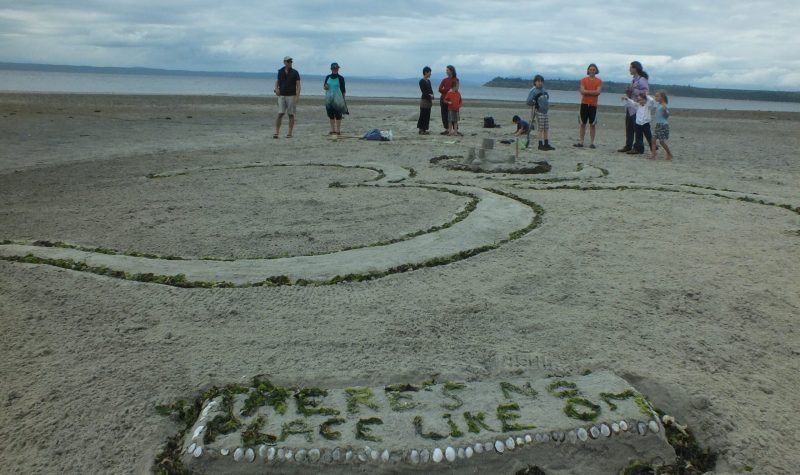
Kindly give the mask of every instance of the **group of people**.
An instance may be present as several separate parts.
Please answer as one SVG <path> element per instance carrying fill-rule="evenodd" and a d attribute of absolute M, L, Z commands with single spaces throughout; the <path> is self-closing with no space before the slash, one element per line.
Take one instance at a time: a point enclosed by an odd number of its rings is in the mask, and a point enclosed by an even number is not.
<path fill-rule="evenodd" d="M 655 97 L 649 96 L 649 75 L 644 71 L 640 62 L 634 61 L 630 63 L 629 71 L 632 76 L 632 82 L 626 89 L 626 95 L 622 96 L 622 100 L 626 103 L 625 127 L 626 133 L 626 141 L 624 146 L 617 151 L 629 154 L 644 154 L 644 138 L 646 138 L 650 149 L 650 159 L 656 159 L 657 150 L 656 139 L 666 153 L 666 160 L 672 160 L 672 155 L 667 142 L 669 135 L 669 122 L 668 97 L 665 91 L 661 90 L 656 92 Z M 655 134 L 650 131 L 651 111 L 655 111 Z"/>
<path fill-rule="evenodd" d="M 278 70 L 277 77 L 274 88 L 274 92 L 278 97 L 278 111 L 273 138 L 278 139 L 284 115 L 289 115 L 287 138 L 292 137 L 295 120 L 296 107 L 299 101 L 301 89 L 301 79 L 298 71 L 293 68 L 293 57 L 287 56 L 283 59 L 284 67 Z M 345 78 L 339 74 L 340 65 L 336 62 L 330 65 L 331 73 L 324 78 L 323 87 L 325 94 L 325 102 L 326 112 L 330 121 L 330 130 L 329 135 L 341 135 L 341 123 L 344 115 L 349 113 L 345 99 L 346 91 Z"/>
<path fill-rule="evenodd" d="M 648 141 L 651 159 L 656 159 L 656 140 L 665 151 L 667 160 L 672 160 L 672 155 L 667 143 L 669 136 L 669 121 L 668 98 L 665 91 L 657 91 L 654 98 L 649 95 L 649 77 L 639 61 L 632 61 L 629 68 L 632 80 L 622 99 L 626 104 L 625 124 L 626 142 L 619 152 L 634 154 L 644 154 L 644 138 Z M 528 93 L 526 104 L 531 107 L 531 118 L 530 123 L 515 115 L 511 121 L 517 126 L 515 136 L 527 135 L 526 147 L 530 145 L 531 130 L 537 130 L 538 149 L 544 151 L 556 150 L 549 142 L 549 95 L 544 86 L 544 78 L 538 74 L 534 78 L 534 86 Z M 593 62 L 587 68 L 586 76 L 579 83 L 581 98 L 579 113 L 579 141 L 573 145 L 580 148 L 585 147 L 585 138 L 587 127 L 589 131 L 589 148 L 595 149 L 598 99 L 602 91 L 603 81 L 598 77 L 599 69 Z M 274 137 L 279 138 L 284 114 L 289 116 L 288 132 L 286 137 L 291 137 L 295 123 L 295 113 L 301 90 L 300 74 L 292 67 L 293 59 L 287 55 L 284 59 L 284 67 L 279 70 L 274 90 L 278 98 L 278 109 Z M 443 135 L 463 135 L 458 128 L 462 99 L 459 89 L 459 80 L 454 66 L 448 65 L 445 70 L 446 76 L 438 86 Z M 339 65 L 335 61 L 331 66 L 331 73 L 326 76 L 323 82 L 326 112 L 330 121 L 330 135 L 340 135 L 343 115 L 349 113 L 345 99 L 346 93 L 345 78 L 339 74 Z M 419 84 L 421 94 L 420 111 L 417 127 L 419 135 L 429 135 L 431 111 L 435 97 L 430 79 L 432 71 L 430 67 L 424 66 Z M 651 111 L 655 111 L 655 130 L 651 130 Z"/>
<path fill-rule="evenodd" d="M 448 65 L 445 70 L 446 77 L 442 79 L 438 87 L 442 125 L 445 130 L 440 135 L 463 135 L 458 129 L 462 99 L 459 89 L 459 80 L 454 66 Z M 429 134 L 431 110 L 433 106 L 434 95 L 430 81 L 431 67 L 425 66 L 422 71 L 423 75 L 419 82 L 421 94 L 420 105 L 420 112 L 417 127 L 420 135 L 425 135 Z"/>

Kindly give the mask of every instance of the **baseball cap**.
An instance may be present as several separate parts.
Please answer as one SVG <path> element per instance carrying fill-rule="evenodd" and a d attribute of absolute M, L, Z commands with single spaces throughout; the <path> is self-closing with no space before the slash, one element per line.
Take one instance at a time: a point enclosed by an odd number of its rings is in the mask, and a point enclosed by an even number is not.
<path fill-rule="evenodd" d="M 288 61 L 292 61 L 294 59 L 290 56 L 285 56 L 283 59 L 284 62 Z"/>

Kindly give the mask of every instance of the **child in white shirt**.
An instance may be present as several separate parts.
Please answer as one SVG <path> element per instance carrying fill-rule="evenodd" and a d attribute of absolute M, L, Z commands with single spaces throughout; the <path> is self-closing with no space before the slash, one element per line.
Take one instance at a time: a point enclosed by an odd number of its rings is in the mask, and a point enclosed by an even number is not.
<path fill-rule="evenodd" d="M 621 98 L 636 107 L 635 128 L 635 132 L 636 138 L 635 143 L 643 143 L 642 137 L 646 138 L 651 152 L 650 159 L 656 159 L 656 146 L 655 142 L 652 138 L 652 134 L 650 125 L 651 119 L 651 111 L 655 109 L 656 103 L 653 97 L 645 94 L 640 94 L 635 101 L 625 96 Z M 632 149 L 626 153 L 630 154 L 643 154 L 643 150 Z"/>

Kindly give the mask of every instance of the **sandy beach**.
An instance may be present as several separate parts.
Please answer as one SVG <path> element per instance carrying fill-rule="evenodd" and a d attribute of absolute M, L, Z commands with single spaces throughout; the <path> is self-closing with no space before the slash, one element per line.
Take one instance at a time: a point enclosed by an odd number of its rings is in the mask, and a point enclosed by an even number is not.
<path fill-rule="evenodd" d="M 439 377 L 470 381 L 510 374 L 571 374 L 607 370 L 627 380 L 659 407 L 690 427 L 702 445 L 720 453 L 715 473 L 791 474 L 799 467 L 800 337 L 797 332 L 800 293 L 800 113 L 673 110 L 670 120 L 673 162 L 616 153 L 624 141 L 622 108 L 600 108 L 596 150 L 572 147 L 578 134 L 577 106 L 551 105 L 551 152 L 522 150 L 520 164 L 547 160 L 553 167 L 549 174 L 521 175 L 450 171 L 429 162 L 434 156 L 465 156 L 485 138 L 506 139 L 513 133 L 512 115 L 529 115 L 524 103 L 471 102 L 465 90 L 459 138 L 441 136 L 435 108 L 430 136 L 417 135 L 417 101 L 352 98 L 341 137 L 331 137 L 321 98 L 301 99 L 293 138 L 272 139 L 277 104 L 269 97 L 0 94 L 0 241 L 51 241 L 88 249 L 234 262 L 335 254 L 351 248 L 367 249 L 444 224 L 470 205 L 470 197 L 434 189 L 446 185 L 498 190 L 534 203 L 542 208 L 541 223 L 518 238 L 497 243 L 492 249 L 444 264 L 394 273 L 364 282 L 224 288 L 183 288 L 0 259 L 0 473 L 147 473 L 166 440 L 182 429 L 154 407 L 197 395 L 211 386 L 245 382 L 260 374 L 286 385 L 373 386 Z M 402 187 L 332 186 L 373 181 L 380 163 L 408 171 Z M 392 129 L 394 141 L 372 142 L 357 139 L 370 128 Z M 482 129 L 483 116 L 493 116 L 501 128 Z M 499 153 L 514 154 L 513 146 L 496 143 Z"/>

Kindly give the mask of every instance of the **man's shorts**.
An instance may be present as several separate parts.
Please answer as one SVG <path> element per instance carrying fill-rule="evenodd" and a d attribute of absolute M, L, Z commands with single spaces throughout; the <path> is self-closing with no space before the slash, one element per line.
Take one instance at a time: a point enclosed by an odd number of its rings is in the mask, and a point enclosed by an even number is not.
<path fill-rule="evenodd" d="M 535 114 L 537 124 L 540 131 L 549 131 L 549 118 L 547 114 L 541 113 L 537 111 Z"/>
<path fill-rule="evenodd" d="M 580 114 L 579 112 L 580 119 L 580 123 L 585 124 L 590 123 L 588 124 L 595 125 L 597 122 L 597 106 L 590 105 L 581 103 L 580 108 Z"/>
<path fill-rule="evenodd" d="M 448 121 L 452 123 L 454 122 L 458 122 L 460 120 L 460 116 L 459 111 L 448 110 Z"/>
<path fill-rule="evenodd" d="M 287 114 L 291 116 L 295 115 L 296 107 L 296 103 L 295 96 L 278 96 L 278 108 L 280 114 Z"/>

